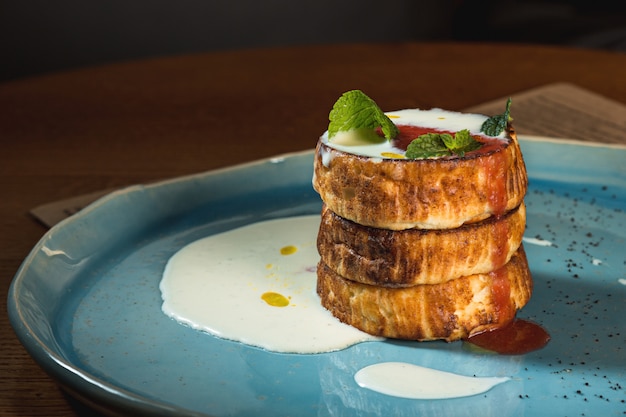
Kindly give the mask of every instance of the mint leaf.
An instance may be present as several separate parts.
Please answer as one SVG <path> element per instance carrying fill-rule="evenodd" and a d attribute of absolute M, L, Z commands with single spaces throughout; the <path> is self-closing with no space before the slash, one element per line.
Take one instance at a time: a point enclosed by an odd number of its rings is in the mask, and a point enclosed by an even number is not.
<path fill-rule="evenodd" d="M 405 157 L 409 159 L 432 158 L 448 156 L 453 153 L 462 157 L 467 152 L 480 148 L 482 144 L 474 139 L 468 130 L 461 130 L 453 135 L 446 133 L 429 133 L 421 135 L 409 144 L 405 153 Z"/>
<path fill-rule="evenodd" d="M 442 137 L 444 135 L 452 136 L 448 134 L 429 133 L 421 135 L 415 139 L 408 145 L 404 156 L 409 159 L 417 159 L 424 158 L 448 156 L 451 152 L 446 146 Z"/>
<path fill-rule="evenodd" d="M 504 113 L 499 115 L 493 116 L 489 118 L 482 124 L 480 131 L 490 136 L 497 136 L 501 133 L 506 129 L 509 122 L 513 120 L 510 114 L 510 109 L 512 101 L 510 97 L 507 101 Z"/>
<path fill-rule="evenodd" d="M 372 99 L 359 90 L 353 90 L 345 93 L 340 97 L 334 105 L 329 115 L 330 124 L 328 130 L 329 138 L 331 138 L 341 131 L 347 131 L 355 129 L 369 129 L 373 130 L 380 128 L 387 140 L 391 140 L 398 135 L 398 128 L 384 113 Z"/>
<path fill-rule="evenodd" d="M 473 136 L 471 135 L 469 130 L 466 129 L 456 132 L 454 136 L 447 134 L 442 135 L 442 139 L 446 147 L 452 152 L 462 157 L 467 152 L 480 148 L 481 143 L 475 140 Z"/>

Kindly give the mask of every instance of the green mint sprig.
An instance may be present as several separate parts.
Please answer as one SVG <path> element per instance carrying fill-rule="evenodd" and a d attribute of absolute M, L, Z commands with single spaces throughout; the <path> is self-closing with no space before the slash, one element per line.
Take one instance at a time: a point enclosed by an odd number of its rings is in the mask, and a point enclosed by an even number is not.
<path fill-rule="evenodd" d="M 330 124 L 328 129 L 329 139 L 336 135 L 339 131 L 362 130 L 371 130 L 373 133 L 376 129 L 380 128 L 385 138 L 389 141 L 398 135 L 398 128 L 384 113 L 372 99 L 359 90 L 352 90 L 343 94 L 334 105 L 329 115 Z"/>
<path fill-rule="evenodd" d="M 453 153 L 463 157 L 465 152 L 469 152 L 477 149 L 482 146 L 480 142 L 476 141 L 472 135 L 471 135 L 469 130 L 465 129 L 458 132 L 456 132 L 454 136 L 447 134 L 442 135 L 442 139 L 449 150 Z"/>
<path fill-rule="evenodd" d="M 422 134 L 408 145 L 404 156 L 409 159 L 431 158 L 447 156 L 451 154 L 450 150 L 446 146 L 441 134 L 433 133 Z"/>
<path fill-rule="evenodd" d="M 482 124 L 480 131 L 490 136 L 497 136 L 504 131 L 507 127 L 508 123 L 513 120 L 510 114 L 510 108 L 512 103 L 512 99 L 510 97 L 507 101 L 504 113 L 490 117 Z"/>
<path fill-rule="evenodd" d="M 429 133 L 421 135 L 410 143 L 407 148 L 404 156 L 409 159 L 434 158 L 448 156 L 455 154 L 462 157 L 467 152 L 480 148 L 481 143 L 475 140 L 467 129 L 455 133 L 454 135 L 447 133 Z"/>

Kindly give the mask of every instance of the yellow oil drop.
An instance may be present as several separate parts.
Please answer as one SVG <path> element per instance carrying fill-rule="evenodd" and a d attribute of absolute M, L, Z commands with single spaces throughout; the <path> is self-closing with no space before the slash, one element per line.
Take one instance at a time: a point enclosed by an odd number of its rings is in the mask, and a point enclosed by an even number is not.
<path fill-rule="evenodd" d="M 389 117 L 391 119 L 395 118 L 399 118 L 400 116 L 395 115 L 391 114 L 388 114 L 387 117 Z"/>
<path fill-rule="evenodd" d="M 274 292 L 265 292 L 261 297 L 268 305 L 276 307 L 284 307 L 288 306 L 290 302 L 289 299 L 281 294 Z"/>
<path fill-rule="evenodd" d="M 382 151 L 381 156 L 385 157 L 390 158 L 404 159 L 406 157 L 403 155 L 398 153 L 390 152 L 383 152 Z"/>
<path fill-rule="evenodd" d="M 289 255 L 293 254 L 297 251 L 297 247 L 292 245 L 288 245 L 281 248 L 280 251 L 281 255 Z"/>

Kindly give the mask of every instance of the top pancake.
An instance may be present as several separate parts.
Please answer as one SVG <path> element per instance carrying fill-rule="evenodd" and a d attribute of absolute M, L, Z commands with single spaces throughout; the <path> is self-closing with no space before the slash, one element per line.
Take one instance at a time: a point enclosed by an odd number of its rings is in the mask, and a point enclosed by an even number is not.
<path fill-rule="evenodd" d="M 455 155 L 447 157 L 420 159 L 406 159 L 362 154 L 348 146 L 338 146 L 329 141 L 326 135 L 320 138 L 315 152 L 313 186 L 330 210 L 338 215 L 361 225 L 392 230 L 401 230 L 414 228 L 427 229 L 448 229 L 483 220 L 493 215 L 501 215 L 519 206 L 527 190 L 527 174 L 520 148 L 513 129 L 509 128 L 502 137 L 474 136 L 482 144 L 481 148 L 461 156 Z M 443 122 L 439 130 L 447 130 Z M 405 126 L 397 124 L 401 132 Z"/>

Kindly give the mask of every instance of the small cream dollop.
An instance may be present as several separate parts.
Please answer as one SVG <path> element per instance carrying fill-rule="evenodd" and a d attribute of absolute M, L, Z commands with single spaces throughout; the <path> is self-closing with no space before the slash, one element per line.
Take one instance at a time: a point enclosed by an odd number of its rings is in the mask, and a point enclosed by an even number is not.
<path fill-rule="evenodd" d="M 499 384 L 508 381 L 509 377 L 470 377 L 402 362 L 381 362 L 363 368 L 356 373 L 354 378 L 359 386 L 384 394 L 397 397 L 413 399 L 446 399 L 471 396 L 485 392 Z"/>

